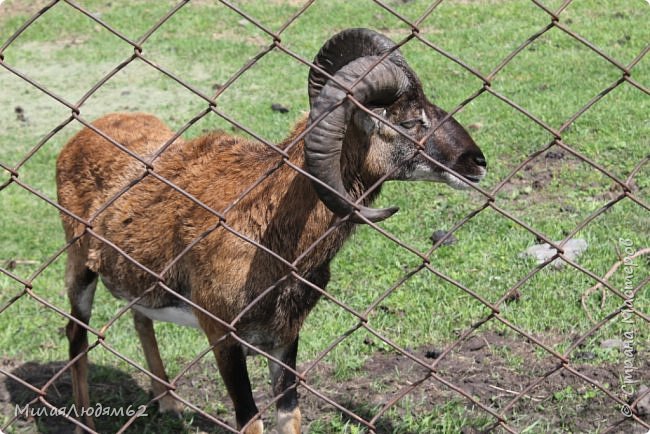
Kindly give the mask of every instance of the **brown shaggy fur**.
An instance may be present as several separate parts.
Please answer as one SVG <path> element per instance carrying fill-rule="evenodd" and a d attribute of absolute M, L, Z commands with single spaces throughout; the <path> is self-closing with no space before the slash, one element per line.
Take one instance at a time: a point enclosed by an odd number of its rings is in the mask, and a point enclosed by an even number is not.
<path fill-rule="evenodd" d="M 144 165 L 125 153 L 91 130 L 84 129 L 71 139 L 59 156 L 57 164 L 58 197 L 61 205 L 83 219 L 93 218 L 93 230 L 114 243 L 136 261 L 158 274 L 190 243 L 218 221 L 217 217 L 169 186 L 149 175 L 132 187 L 98 216 L 93 216 L 98 208 L 145 171 Z M 174 265 L 164 277 L 167 285 L 225 321 L 232 321 L 260 292 L 274 283 L 290 270 L 281 261 L 223 228 L 218 228 L 195 246 Z M 284 164 L 235 205 L 226 215 L 226 224 L 236 232 L 257 242 L 292 262 L 333 224 L 335 217 L 318 199 L 309 179 Z M 265 145 L 216 132 L 187 142 L 177 139 L 154 163 L 154 171 L 214 210 L 222 212 L 265 172 L 281 160 L 281 156 Z M 156 282 L 155 278 L 99 239 L 85 235 L 81 245 L 88 244 L 88 267 L 99 274 L 116 295 L 131 299 Z M 303 306 L 305 299 L 296 299 L 295 283 L 279 288 L 273 296 L 275 303 L 259 303 L 237 328 L 244 334 L 268 330 L 287 343 L 295 337 L 307 311 Z M 145 114 L 111 114 L 92 123 L 95 127 L 145 159 L 174 134 L 155 117 Z M 353 225 L 345 224 L 326 239 L 297 265 L 299 271 L 313 270 L 330 260 L 350 233 Z M 138 303 L 153 308 L 179 304 L 178 298 L 158 287 Z M 68 239 L 81 233 L 84 225 L 64 215 L 64 225 Z M 291 162 L 303 167 L 303 141 L 290 149 Z M 293 140 L 306 125 L 303 119 L 282 147 Z M 202 328 L 213 328 L 213 322 L 200 315 Z"/>

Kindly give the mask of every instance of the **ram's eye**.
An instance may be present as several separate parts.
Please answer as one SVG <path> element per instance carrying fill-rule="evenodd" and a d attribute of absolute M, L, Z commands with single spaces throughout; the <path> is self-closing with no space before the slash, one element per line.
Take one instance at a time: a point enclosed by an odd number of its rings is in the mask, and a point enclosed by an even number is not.
<path fill-rule="evenodd" d="M 421 123 L 421 120 L 419 119 L 412 119 L 410 120 L 404 121 L 400 123 L 400 126 L 406 129 L 411 129 Z"/>

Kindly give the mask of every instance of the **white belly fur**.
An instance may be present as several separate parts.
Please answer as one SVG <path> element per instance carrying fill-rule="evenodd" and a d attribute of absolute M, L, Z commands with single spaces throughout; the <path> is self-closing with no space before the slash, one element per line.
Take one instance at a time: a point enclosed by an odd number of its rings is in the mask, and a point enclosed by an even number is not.
<path fill-rule="evenodd" d="M 199 328 L 198 320 L 191 310 L 178 307 L 167 307 L 155 309 L 148 308 L 135 304 L 132 308 L 153 320 L 169 322 L 185 326 Z"/>

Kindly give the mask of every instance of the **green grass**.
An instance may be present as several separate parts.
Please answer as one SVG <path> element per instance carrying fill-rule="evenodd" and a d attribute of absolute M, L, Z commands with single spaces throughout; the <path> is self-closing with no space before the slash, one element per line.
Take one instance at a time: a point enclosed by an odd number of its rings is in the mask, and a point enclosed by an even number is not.
<path fill-rule="evenodd" d="M 63 2 L 58 4 L 32 25 L 4 52 L 6 62 L 73 104 L 114 67 L 133 53 L 132 47 Z M 618 69 L 556 27 L 536 40 L 493 78 L 492 88 L 523 107 L 555 129 L 622 74 Z M 200 1 L 187 4 L 145 42 L 143 54 L 209 96 L 252 57 L 273 42 L 268 35 L 223 5 Z M 591 166 L 565 153 L 564 160 L 552 161 L 540 156 L 496 195 L 496 205 L 550 238 L 558 241 L 606 203 L 619 192 L 610 179 Z M 420 35 L 487 75 L 514 49 L 550 22 L 549 16 L 529 2 L 443 2 L 421 25 Z M 535 242 L 535 235 L 488 207 L 455 233 L 459 243 L 433 251 L 430 266 L 494 303 L 536 266 L 534 262 L 518 254 Z M 424 269 L 401 285 L 369 315 L 371 326 L 404 348 L 444 347 L 472 324 L 489 314 L 489 309 L 463 291 Z M 65 256 L 61 256 L 32 280 L 32 274 L 65 244 L 56 209 L 14 183 L 0 192 L 0 267 L 10 260 L 19 261 L 12 273 L 33 282 L 34 292 L 63 310 L 68 310 L 62 279 Z M 239 78 L 218 100 L 218 108 L 272 143 L 281 140 L 307 109 L 306 66 L 275 49 Z M 650 100 L 643 92 L 624 82 L 584 114 L 563 133 L 563 142 L 624 180 L 648 153 Z M 544 269 L 522 285 L 518 302 L 501 305 L 503 318 L 559 351 L 565 350 L 573 337 L 586 333 L 593 324 L 580 306 L 581 294 L 596 281 L 569 266 L 559 271 Z M 362 311 L 421 262 L 420 258 L 369 228 L 360 228 L 334 262 L 329 292 L 358 312 Z M 86 120 L 117 110 L 151 111 L 178 129 L 207 105 L 179 84 L 136 59 L 85 102 L 80 113 Z M 471 131 L 488 158 L 490 171 L 482 188 L 490 190 L 527 157 L 553 139 L 548 132 L 494 96 L 484 93 L 455 117 Z M 397 205 L 402 210 L 381 227 L 423 254 L 431 248 L 430 234 L 437 229 L 448 229 L 485 201 L 481 194 L 453 191 L 441 185 L 392 183 L 385 186 L 378 205 Z M 13 167 L 49 132 L 69 116 L 69 110 L 14 75 L 0 67 L 0 163 Z M 562 22 L 625 66 L 647 45 L 647 9 L 641 3 L 618 1 L 605 7 L 594 0 L 573 3 L 561 16 Z M 373 27 L 398 40 L 410 35 L 408 26 L 372 2 L 318 1 L 282 34 L 282 44 L 309 60 L 333 32 L 348 27 Z M 67 359 L 64 318 L 25 295 L 0 314 L 0 355 L 16 360 L 59 361 Z M 619 238 L 631 239 L 635 250 L 650 246 L 650 213 L 626 198 L 576 234 L 590 243 L 579 264 L 602 277 L 618 258 Z M 482 81 L 415 39 L 402 50 L 436 104 L 450 111 L 482 86 Z M 82 3 L 129 38 L 137 39 L 176 2 L 102 2 L 93 0 Z M 303 328 L 299 361 L 313 360 L 336 337 L 357 324 L 357 319 L 326 300 L 319 304 Z M 51 139 L 19 169 L 20 179 L 54 201 L 54 159 L 67 139 L 81 127 L 74 121 Z M 197 331 L 158 323 L 162 354 L 172 375 L 206 347 L 205 338 Z M 377 348 L 363 344 L 370 334 L 360 331 L 347 338 L 325 358 L 339 381 L 363 374 L 363 364 Z M 403 420 L 395 432 L 457 432 L 463 425 L 463 406 L 450 404 L 431 415 Z M 240 2 L 242 9 L 275 31 L 300 7 L 299 1 Z M 623 355 L 598 348 L 601 340 L 621 336 L 630 326 L 617 319 L 606 324 L 580 348 L 596 354 L 589 363 L 622 363 Z M 145 366 L 127 314 L 108 330 L 107 343 Z M 0 43 L 10 36 L 37 8 L 10 1 L 0 5 Z M 101 289 L 97 294 L 92 324 L 99 329 L 122 305 Z M 185 133 L 188 138 L 216 128 L 245 134 L 212 114 Z M 634 177 L 635 196 L 650 203 L 650 169 L 646 163 Z M 390 6 L 414 21 L 426 10 L 427 2 L 388 1 Z M 22 284 L 0 273 L 0 307 L 24 290 Z M 312 432 L 357 432 L 358 427 L 342 419 L 311 424 Z M 620 299 L 610 293 L 602 310 L 597 294 L 588 303 L 597 321 L 622 304 Z M 649 325 L 638 317 L 633 324 L 639 353 L 648 355 Z M 91 361 L 129 371 L 133 369 L 107 351 L 93 350 Z M 631 72 L 633 80 L 650 87 L 650 62 L 647 55 Z M 636 285 L 649 275 L 648 261 L 638 257 L 633 279 Z M 650 304 L 647 287 L 638 292 L 634 306 L 648 316 Z M 619 289 L 625 284 L 621 268 L 609 281 Z M 492 319 L 482 330 L 507 330 L 505 325 Z M 288 114 L 273 112 L 269 107 L 276 102 L 291 108 Z M 16 121 L 16 107 L 23 109 L 27 122 Z M 521 367 L 523 361 L 513 356 L 513 368 Z M 9 178 L 8 172 L 1 171 L 0 183 Z"/>

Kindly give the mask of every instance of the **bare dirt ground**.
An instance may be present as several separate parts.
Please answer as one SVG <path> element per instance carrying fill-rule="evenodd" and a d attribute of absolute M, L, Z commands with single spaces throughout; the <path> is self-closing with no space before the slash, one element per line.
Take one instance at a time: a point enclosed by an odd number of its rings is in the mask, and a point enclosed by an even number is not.
<path fill-rule="evenodd" d="M 550 356 L 541 358 L 537 356 L 533 345 L 524 340 L 490 332 L 474 336 L 440 362 L 437 373 L 495 411 L 500 412 L 525 388 L 537 379 L 558 366 L 559 361 Z M 643 433 L 647 431 L 641 425 L 622 415 L 618 404 L 579 377 L 564 369 L 560 369 L 520 399 L 506 412 L 510 426 L 520 431 L 534 424 L 539 427 L 529 432 L 562 432 L 585 433 L 590 432 Z M 404 387 L 427 376 L 427 370 L 403 355 L 391 352 L 376 352 L 354 379 L 345 381 L 335 380 L 332 366 L 319 364 L 308 376 L 309 384 L 334 401 L 367 420 L 371 418 Z M 483 432 L 490 417 L 474 404 L 432 378 L 428 378 L 377 422 L 377 433 L 411 433 L 399 423 L 405 417 L 419 418 L 444 413 L 445 406 L 452 402 L 461 403 L 467 422 L 462 430 L 463 434 Z M 91 365 L 91 396 L 93 402 L 101 402 L 103 406 L 122 407 L 144 404 L 149 400 L 147 376 L 140 373 L 127 373 L 114 367 Z M 201 408 L 204 403 L 218 404 L 216 416 L 231 423 L 232 410 L 213 363 L 207 359 L 188 373 L 178 384 L 178 393 Z M 187 409 L 183 420 L 175 420 L 170 416 L 158 414 L 155 408 L 149 408 L 146 417 L 139 418 L 126 432 L 200 432 L 225 433 L 204 417 Z M 616 396 L 625 398 L 621 383 L 623 364 L 589 365 L 590 354 L 577 351 L 570 366 L 607 387 Z M 63 366 L 64 362 L 40 363 L 2 359 L 2 368 L 40 389 Z M 9 432 L 26 433 L 70 433 L 73 428 L 73 424 L 61 417 L 21 417 L 13 422 Z M 37 395 L 16 381 L 3 377 L 0 381 L 0 412 L 6 417 L 14 414 L 16 406 L 24 406 Z M 304 427 L 316 420 L 327 420 L 346 415 L 302 387 L 300 391 Z M 49 387 L 46 399 L 57 408 L 69 406 L 71 402 L 71 386 L 69 374 L 65 373 Z M 647 354 L 637 354 L 636 386 L 650 384 L 650 362 Z M 99 432 L 116 432 L 128 417 L 101 417 L 96 421 Z M 270 399 L 268 385 L 263 377 L 254 378 L 256 400 L 262 405 Z M 639 405 L 640 418 L 650 424 L 650 394 Z M 414 355 L 430 360 L 438 355 L 433 347 L 413 350 Z M 273 426 L 273 413 L 269 411 L 267 426 Z M 503 432 L 498 426 L 492 432 Z"/>

